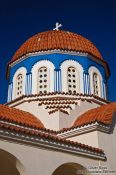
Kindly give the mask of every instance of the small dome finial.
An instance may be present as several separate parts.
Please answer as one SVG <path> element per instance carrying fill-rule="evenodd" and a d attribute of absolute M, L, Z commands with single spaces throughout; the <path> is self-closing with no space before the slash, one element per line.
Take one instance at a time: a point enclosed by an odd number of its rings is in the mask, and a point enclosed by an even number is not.
<path fill-rule="evenodd" d="M 62 24 L 61 24 L 57 22 L 56 23 L 56 27 L 52 30 L 57 30 L 58 31 L 61 26 L 62 28 Z"/>

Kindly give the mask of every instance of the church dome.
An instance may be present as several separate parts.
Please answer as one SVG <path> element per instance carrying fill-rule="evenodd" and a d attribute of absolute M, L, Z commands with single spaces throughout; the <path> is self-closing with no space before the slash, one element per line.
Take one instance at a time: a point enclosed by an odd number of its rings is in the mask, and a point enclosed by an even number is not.
<path fill-rule="evenodd" d="M 25 56 L 32 53 L 43 51 L 54 50 L 59 50 L 57 49 L 68 51 L 74 51 L 82 53 L 87 53 L 99 59 L 102 59 L 102 57 L 100 53 L 93 43 L 87 39 L 80 35 L 70 32 L 66 31 L 62 31 L 52 30 L 53 31 L 48 31 L 40 33 L 37 34 L 28 39 L 16 52 L 13 57 L 11 61 L 12 62 L 16 61 L 17 60 L 21 58 L 19 57 Z"/>

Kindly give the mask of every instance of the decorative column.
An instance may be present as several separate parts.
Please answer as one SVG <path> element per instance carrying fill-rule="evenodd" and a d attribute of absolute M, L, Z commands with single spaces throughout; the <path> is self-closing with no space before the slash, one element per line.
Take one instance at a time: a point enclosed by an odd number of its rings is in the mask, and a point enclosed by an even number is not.
<path fill-rule="evenodd" d="M 11 83 L 13 82 L 9 83 L 8 90 L 8 95 L 7 102 L 8 102 L 12 101 L 12 97 L 13 89 L 13 83 Z"/>
<path fill-rule="evenodd" d="M 86 71 L 84 71 L 83 75 L 84 89 L 84 94 L 90 94 L 90 76 L 88 72 Z"/>
<path fill-rule="evenodd" d="M 61 69 L 55 69 L 54 74 L 55 79 L 54 80 L 54 91 L 57 92 L 61 92 L 62 88 L 62 84 L 61 75 Z"/>
<path fill-rule="evenodd" d="M 27 73 L 26 76 L 26 83 L 25 90 L 25 94 L 28 95 L 32 93 L 32 73 L 30 72 L 31 73 Z"/>

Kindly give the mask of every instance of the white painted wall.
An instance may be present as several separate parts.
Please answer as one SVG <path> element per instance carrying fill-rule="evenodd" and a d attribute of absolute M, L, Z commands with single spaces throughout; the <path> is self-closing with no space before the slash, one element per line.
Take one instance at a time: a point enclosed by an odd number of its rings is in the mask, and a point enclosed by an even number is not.
<path fill-rule="evenodd" d="M 108 166 L 110 170 L 115 170 L 116 172 L 116 120 L 115 122 L 115 126 L 113 132 L 109 134 L 104 133 L 99 131 L 98 134 L 98 141 L 99 147 L 101 147 L 104 151 L 106 155 L 107 159 L 107 166 Z M 101 164 L 105 165 L 104 164 L 103 161 Z M 116 118 L 116 113 L 115 116 Z"/>
<path fill-rule="evenodd" d="M 98 131 L 94 131 L 90 132 L 83 134 L 73 136 L 69 138 L 67 139 L 69 140 L 74 141 L 78 142 L 77 141 L 81 143 L 86 144 L 90 146 L 97 147 L 98 148 L 99 147 L 98 140 Z"/>
<path fill-rule="evenodd" d="M 83 134 L 68 138 L 68 139 L 73 141 L 77 141 L 81 143 L 86 144 L 90 146 L 91 146 L 103 149 L 107 158 L 107 162 L 101 162 L 100 160 L 99 164 L 102 166 L 108 167 L 106 168 L 109 170 L 111 170 L 116 171 L 116 124 L 115 123 L 115 127 L 112 133 L 108 134 L 104 132 L 98 131 L 93 131 Z M 111 173 L 111 175 L 116 175 L 116 172 L 115 173 Z M 109 172 L 108 175 L 110 174 Z"/>
<path fill-rule="evenodd" d="M 57 130 L 59 129 L 59 112 L 54 113 L 50 115 L 49 114 L 47 108 L 46 110 L 44 105 L 40 106 L 38 106 L 38 103 L 40 103 L 35 101 L 31 102 L 30 103 L 26 102 L 17 106 L 16 107 L 16 108 L 21 109 L 28 112 L 32 113 L 34 115 L 39 119 L 40 119 L 40 120 L 46 128 Z"/>
<path fill-rule="evenodd" d="M 47 108 L 46 110 L 44 105 L 40 106 L 38 106 L 39 102 L 39 100 L 37 101 L 25 102 L 16 106 L 15 107 L 22 110 L 29 112 L 33 114 L 38 118 L 39 118 L 46 128 L 52 129 L 55 130 L 59 130 L 59 129 L 71 127 L 77 118 L 78 117 L 83 113 L 88 110 L 100 106 L 95 103 L 91 103 L 91 106 L 89 102 L 83 102 L 79 100 L 77 106 L 73 105 L 73 109 L 68 112 L 70 112 L 69 115 L 60 112 L 56 112 L 54 113 L 49 115 L 48 110 Z"/>
<path fill-rule="evenodd" d="M 62 152 L 58 151 L 53 151 L 52 149 L 50 150 L 34 146 L 29 145 L 27 146 L 22 144 L 16 143 L 11 142 L 7 141 L 0 140 L 0 149 L 2 149 L 10 153 L 16 157 L 22 164 L 24 167 L 26 171 L 26 175 L 36 175 L 40 174 L 45 175 L 52 175 L 53 172 L 60 166 L 65 163 L 76 163 L 80 164 L 85 167 L 87 167 L 92 164 L 93 166 L 97 166 L 99 165 L 99 161 L 98 160 L 89 158 L 90 157 L 76 155 Z"/>

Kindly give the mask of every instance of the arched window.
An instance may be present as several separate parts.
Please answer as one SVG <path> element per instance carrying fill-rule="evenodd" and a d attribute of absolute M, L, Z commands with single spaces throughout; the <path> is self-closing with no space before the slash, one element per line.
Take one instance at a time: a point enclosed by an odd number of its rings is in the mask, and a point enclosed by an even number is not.
<path fill-rule="evenodd" d="M 36 86 L 38 86 L 37 90 L 38 88 L 38 93 L 47 93 L 48 91 L 48 69 L 45 67 L 41 67 L 40 69 L 39 67 L 38 74 L 38 78 L 37 82 L 38 80 L 38 85 Z"/>
<path fill-rule="evenodd" d="M 98 74 L 94 72 L 93 75 L 93 94 L 97 96 L 99 96 L 100 92 L 99 91 L 99 79 Z"/>
<path fill-rule="evenodd" d="M 33 66 L 31 71 L 32 73 L 32 94 L 42 93 L 46 93 L 47 90 L 47 94 L 49 92 L 53 92 L 54 90 L 54 71 L 55 67 L 54 67 L 53 63 L 47 60 L 43 60 L 36 62 Z"/>
<path fill-rule="evenodd" d="M 76 93 L 78 88 L 77 85 L 78 87 L 77 80 L 77 72 L 75 68 L 76 67 L 68 67 L 67 74 L 68 88 L 68 92 Z"/>
<path fill-rule="evenodd" d="M 21 68 L 17 69 L 13 76 L 13 87 L 11 87 L 12 94 L 12 98 L 11 96 L 12 100 L 13 100 L 18 97 L 23 96 L 21 95 L 25 95 L 26 91 L 25 92 L 26 88 L 26 75 L 27 71 L 25 67 L 19 67 Z"/>
<path fill-rule="evenodd" d="M 76 93 L 74 92 L 79 93 L 84 93 L 83 75 L 83 68 L 77 61 L 71 60 L 67 60 L 63 62 L 60 67 L 61 71 L 62 88 L 62 92 L 69 92 Z"/>
<path fill-rule="evenodd" d="M 16 97 L 18 97 L 22 95 L 23 93 L 23 75 L 22 74 L 18 74 L 16 78 L 16 92 L 15 90 L 16 94 Z"/>
<path fill-rule="evenodd" d="M 93 66 L 90 67 L 88 73 L 89 71 L 90 83 L 90 94 L 92 94 L 98 96 L 102 98 L 104 98 L 103 93 L 103 78 L 101 73 L 98 68 L 97 68 Z"/>

